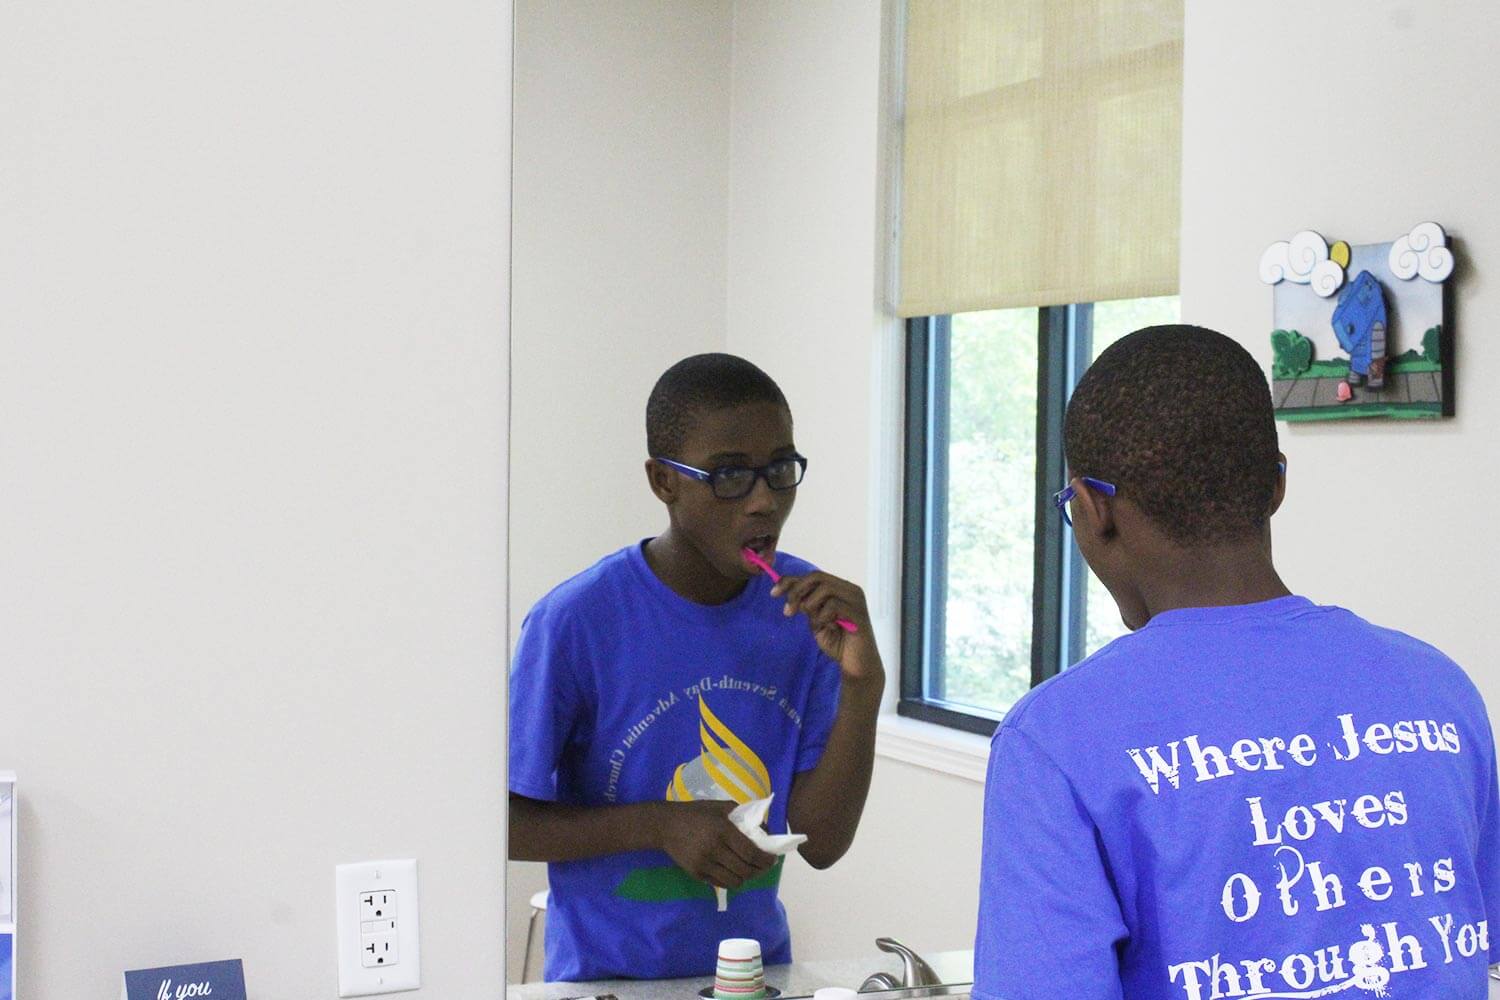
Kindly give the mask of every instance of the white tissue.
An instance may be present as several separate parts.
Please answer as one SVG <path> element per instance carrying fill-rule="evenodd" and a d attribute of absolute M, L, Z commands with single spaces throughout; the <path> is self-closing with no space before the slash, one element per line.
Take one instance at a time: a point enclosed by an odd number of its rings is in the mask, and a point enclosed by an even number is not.
<path fill-rule="evenodd" d="M 780 835 L 769 834 L 763 827 L 774 795 L 749 801 L 738 806 L 727 817 L 739 830 L 759 848 L 769 854 L 781 856 L 789 853 L 807 840 L 806 835 L 789 833 Z M 726 889 L 715 887 L 718 912 L 727 911 L 728 893 Z"/>

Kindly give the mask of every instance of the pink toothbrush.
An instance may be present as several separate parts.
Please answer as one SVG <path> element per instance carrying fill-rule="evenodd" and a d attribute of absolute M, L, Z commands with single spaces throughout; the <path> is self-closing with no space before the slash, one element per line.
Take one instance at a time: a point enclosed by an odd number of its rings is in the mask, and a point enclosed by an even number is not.
<path fill-rule="evenodd" d="M 765 572 L 774 583 L 779 583 L 781 578 L 772 567 L 751 548 L 745 547 L 742 551 L 743 556 L 751 563 Z M 836 620 L 836 624 L 845 631 L 852 634 L 858 631 L 857 625 L 851 621 L 841 618 Z"/>

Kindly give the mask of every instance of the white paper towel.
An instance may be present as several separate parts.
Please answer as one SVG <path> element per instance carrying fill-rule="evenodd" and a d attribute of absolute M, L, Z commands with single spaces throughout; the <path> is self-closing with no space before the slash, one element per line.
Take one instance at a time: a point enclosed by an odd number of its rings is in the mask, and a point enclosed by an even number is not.
<path fill-rule="evenodd" d="M 789 833 L 778 835 L 769 834 L 763 827 L 774 795 L 749 801 L 738 806 L 729 814 L 729 820 L 760 849 L 770 854 L 781 856 L 789 853 L 807 840 L 806 835 Z M 728 893 L 725 888 L 715 887 L 718 912 L 727 911 Z"/>

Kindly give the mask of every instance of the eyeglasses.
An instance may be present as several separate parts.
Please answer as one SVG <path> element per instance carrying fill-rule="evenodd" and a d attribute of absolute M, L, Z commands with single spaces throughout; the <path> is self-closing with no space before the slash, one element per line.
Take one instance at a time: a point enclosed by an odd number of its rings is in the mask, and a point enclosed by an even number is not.
<path fill-rule="evenodd" d="M 709 484 L 716 498 L 728 500 L 742 499 L 751 493 L 758 479 L 764 478 L 769 488 L 778 491 L 791 489 L 799 485 L 805 474 L 807 458 L 795 454 L 760 467 L 724 466 L 707 471 L 664 458 L 653 459 L 689 477 Z"/>
<path fill-rule="evenodd" d="M 1068 505 L 1072 498 L 1078 494 L 1076 488 L 1071 484 L 1054 494 L 1052 498 L 1053 503 L 1064 519 L 1065 523 L 1071 526 L 1071 520 L 1068 510 Z M 1097 491 L 1107 496 L 1114 497 L 1117 492 L 1117 487 L 1110 483 L 1090 477 L 1080 477 L 1080 482 Z M 1277 461 L 1278 475 L 1284 476 L 1286 472 L 1286 466 L 1285 462 Z"/>
<path fill-rule="evenodd" d="M 1068 505 L 1072 498 L 1077 495 L 1077 489 L 1071 484 L 1054 494 L 1052 500 L 1054 505 L 1061 514 L 1066 524 L 1071 525 L 1071 520 L 1068 510 Z M 1116 495 L 1117 489 L 1115 485 L 1092 477 L 1081 477 L 1080 482 L 1105 495 L 1112 497 Z"/>

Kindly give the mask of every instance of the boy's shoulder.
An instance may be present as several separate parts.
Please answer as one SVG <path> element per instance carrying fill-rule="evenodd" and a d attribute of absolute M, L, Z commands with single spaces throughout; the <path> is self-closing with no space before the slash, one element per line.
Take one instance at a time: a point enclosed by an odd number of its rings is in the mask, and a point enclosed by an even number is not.
<path fill-rule="evenodd" d="M 1401 630 L 1377 624 L 1342 606 L 1309 604 L 1310 610 L 1322 613 L 1318 620 L 1320 626 L 1338 635 L 1361 642 L 1361 663 L 1372 672 L 1381 668 L 1401 673 L 1441 692 L 1471 700 L 1482 707 L 1482 699 L 1471 678 L 1460 665 L 1435 645 Z"/>
<path fill-rule="evenodd" d="M 1447 686 L 1456 694 L 1470 698 L 1482 708 L 1482 697 L 1472 679 L 1462 667 L 1439 648 L 1419 638 L 1399 630 L 1372 624 L 1350 612 L 1346 612 L 1368 629 L 1374 643 L 1378 643 L 1390 661 L 1402 669 L 1409 669 L 1411 664 L 1421 664 L 1428 673 L 1424 680 Z"/>
<path fill-rule="evenodd" d="M 580 617 L 597 614 L 599 607 L 618 607 L 620 594 L 631 586 L 630 578 L 634 571 L 631 565 L 631 557 L 634 546 L 627 546 L 601 558 L 591 566 L 556 585 L 534 604 L 526 617 L 528 622 L 547 621 L 557 624 L 576 622 Z"/>

